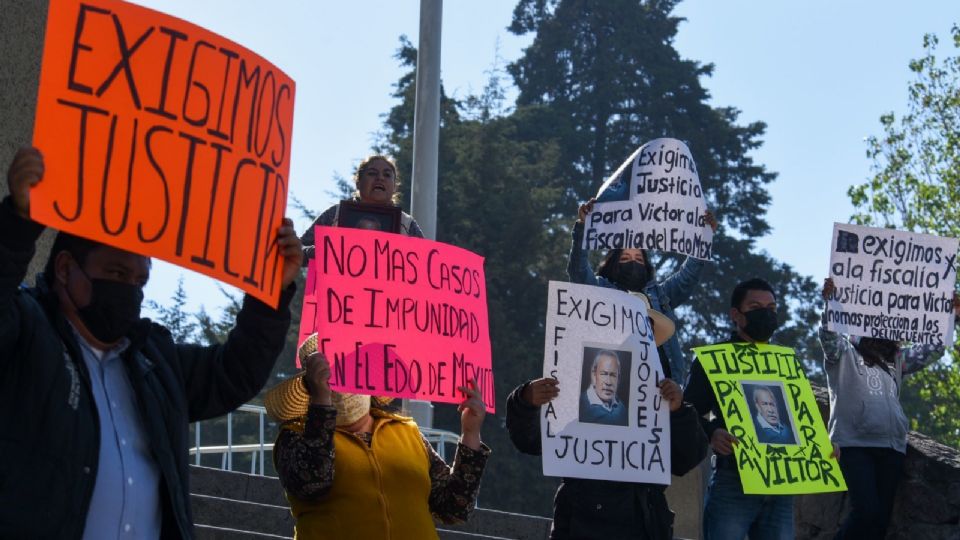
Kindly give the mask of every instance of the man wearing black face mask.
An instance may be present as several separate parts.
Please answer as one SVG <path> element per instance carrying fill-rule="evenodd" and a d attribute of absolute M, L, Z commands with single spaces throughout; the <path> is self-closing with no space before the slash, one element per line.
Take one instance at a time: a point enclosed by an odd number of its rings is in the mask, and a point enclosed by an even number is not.
<path fill-rule="evenodd" d="M 793 538 L 793 496 L 779 496 L 747 495 L 743 492 L 733 454 L 733 445 L 737 444 L 736 438 L 728 432 L 716 399 L 703 368 L 698 361 L 694 359 L 683 398 L 693 405 L 701 416 L 701 423 L 717 458 L 706 499 L 703 529 L 705 540 L 742 540 L 748 536 L 752 540 L 776 540 Z M 776 297 L 773 288 L 764 280 L 755 278 L 737 284 L 732 294 L 730 314 L 734 327 L 729 342 L 767 343 L 779 326 Z"/>
<path fill-rule="evenodd" d="M 193 538 L 187 474 L 188 423 L 225 414 L 255 396 L 266 381 L 283 347 L 290 320 L 288 305 L 296 289 L 292 283 L 300 268 L 302 249 L 288 219 L 277 232 L 277 245 L 284 259 L 283 289 L 278 310 L 247 296 L 226 344 L 207 347 L 174 343 L 168 330 L 139 316 L 151 259 L 64 233 L 57 235 L 44 275 L 33 290 L 20 288 L 43 226 L 29 219 L 30 190 L 43 179 L 43 158 L 34 148 L 19 151 L 8 173 L 9 196 L 0 205 L 0 423 L 3 427 L 0 448 L 0 507 L 0 538 Z"/>

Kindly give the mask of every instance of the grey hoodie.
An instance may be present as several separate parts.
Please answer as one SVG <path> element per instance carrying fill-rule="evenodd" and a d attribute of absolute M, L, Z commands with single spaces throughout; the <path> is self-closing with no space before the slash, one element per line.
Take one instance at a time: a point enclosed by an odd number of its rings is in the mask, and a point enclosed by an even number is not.
<path fill-rule="evenodd" d="M 899 401 L 899 388 L 903 376 L 922 369 L 943 355 L 944 346 L 918 345 L 900 349 L 889 372 L 877 366 L 869 367 L 850 341 L 858 339 L 826 330 L 826 324 L 822 321 L 819 335 L 824 354 L 830 403 L 829 431 L 832 442 L 842 447 L 872 447 L 891 448 L 905 454 L 908 422 Z"/>

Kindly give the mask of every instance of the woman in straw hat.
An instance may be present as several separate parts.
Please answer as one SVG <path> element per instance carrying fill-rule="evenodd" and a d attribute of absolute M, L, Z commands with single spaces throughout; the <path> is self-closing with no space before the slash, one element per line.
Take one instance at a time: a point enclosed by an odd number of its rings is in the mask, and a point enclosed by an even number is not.
<path fill-rule="evenodd" d="M 264 399 L 268 413 L 283 424 L 274 448 L 274 461 L 296 522 L 295 536 L 302 539 L 386 538 L 405 539 L 438 539 L 433 518 L 446 523 L 465 522 L 474 507 L 482 473 L 490 450 L 480 439 L 480 431 L 485 414 L 485 407 L 474 380 L 459 389 L 466 397 L 459 406 L 462 433 L 453 466 L 449 467 L 424 438 L 413 420 L 378 407 L 380 399 L 364 395 L 333 392 L 329 385 L 330 369 L 326 358 L 316 350 L 318 337 L 314 333 L 298 350 L 305 371 L 272 389 Z"/>
<path fill-rule="evenodd" d="M 672 538 L 673 515 L 667 504 L 663 485 L 571 478 L 564 478 L 556 493 L 554 501 L 554 517 L 550 539 L 637 539 L 666 540 Z M 670 412 L 670 446 L 672 475 L 683 475 L 698 465 L 706 456 L 707 440 L 699 421 L 696 409 L 684 401 L 680 385 L 666 377 L 659 385 L 660 393 Z M 519 451 L 533 455 L 542 454 L 540 425 L 541 407 L 556 398 L 561 390 L 556 379 L 548 377 L 525 382 L 513 390 L 507 399 L 506 425 L 512 442 Z M 673 336 L 676 327 L 671 319 L 650 307 L 649 299 L 641 293 L 632 293 L 646 302 L 653 331 L 653 338 L 658 348 Z M 613 423 L 584 415 L 582 396 L 579 422 Z M 605 368 L 614 379 L 619 377 L 619 364 Z M 600 377 L 596 376 L 584 394 L 596 391 Z M 659 356 L 663 371 L 667 370 L 667 360 Z M 616 354 L 602 349 L 597 355 Z M 616 407 L 608 401 L 607 406 L 612 411 Z M 625 384 L 621 380 L 612 385 Z M 564 391 L 576 392 L 576 388 Z"/>

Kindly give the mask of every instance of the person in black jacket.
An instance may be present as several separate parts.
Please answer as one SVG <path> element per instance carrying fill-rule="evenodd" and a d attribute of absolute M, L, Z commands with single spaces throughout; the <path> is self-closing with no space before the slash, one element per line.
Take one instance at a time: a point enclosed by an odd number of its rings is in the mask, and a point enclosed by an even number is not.
<path fill-rule="evenodd" d="M 551 540 L 580 539 L 664 540 L 673 538 L 673 512 L 668 508 L 663 485 L 568 478 L 564 478 L 554 498 L 554 519 L 550 536 Z M 541 455 L 540 407 L 560 395 L 558 381 L 549 377 L 525 382 L 513 390 L 507 399 L 506 425 L 512 442 L 519 451 L 533 455 Z M 707 441 L 695 409 L 682 401 L 682 391 L 677 383 L 668 378 L 660 382 L 660 392 L 670 409 L 671 474 L 682 476 L 698 465 L 706 457 Z M 665 373 L 669 373 L 669 367 L 660 359 Z"/>
<path fill-rule="evenodd" d="M 8 173 L 10 195 L 0 205 L 0 426 L 0 538 L 193 538 L 188 486 L 188 423 L 223 415 L 255 396 L 267 380 L 282 349 L 290 322 L 288 305 L 295 291 L 293 280 L 300 268 L 302 248 L 288 219 L 277 231 L 277 244 L 284 259 L 283 290 L 277 310 L 247 296 L 226 344 L 211 346 L 176 344 L 166 328 L 139 317 L 142 289 L 149 276 L 151 259 L 63 233 L 58 234 L 45 273 L 33 289 L 20 288 L 43 226 L 29 219 L 30 190 L 43 178 L 43 158 L 36 149 L 25 149 L 17 153 Z"/>
<path fill-rule="evenodd" d="M 743 493 L 733 450 L 738 441 L 727 429 L 715 395 L 700 361 L 693 361 L 684 396 L 701 414 L 700 420 L 717 458 L 705 501 L 703 529 L 704 540 L 741 540 L 748 537 L 752 540 L 785 540 L 794 538 L 793 495 L 747 495 Z M 734 329 L 728 342 L 767 343 L 779 326 L 777 311 L 778 306 L 774 290 L 765 280 L 754 278 L 739 283 L 732 292 L 730 315 Z"/>

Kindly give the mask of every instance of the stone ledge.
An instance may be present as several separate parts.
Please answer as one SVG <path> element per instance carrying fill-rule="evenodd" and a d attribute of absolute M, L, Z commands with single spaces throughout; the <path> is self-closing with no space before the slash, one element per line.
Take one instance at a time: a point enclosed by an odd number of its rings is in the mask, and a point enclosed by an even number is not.
<path fill-rule="evenodd" d="M 960 540 L 960 451 L 939 443 L 920 433 L 910 431 L 904 473 L 895 502 L 887 539 L 908 540 Z M 849 507 L 846 493 L 801 496 L 796 498 L 795 509 L 796 538 L 802 540 L 827 540 L 833 538 Z M 826 388 L 814 386 L 814 391 L 824 419 L 829 417 L 829 406 Z"/>

